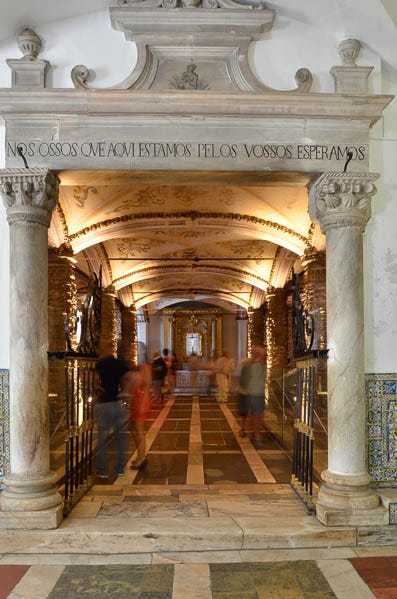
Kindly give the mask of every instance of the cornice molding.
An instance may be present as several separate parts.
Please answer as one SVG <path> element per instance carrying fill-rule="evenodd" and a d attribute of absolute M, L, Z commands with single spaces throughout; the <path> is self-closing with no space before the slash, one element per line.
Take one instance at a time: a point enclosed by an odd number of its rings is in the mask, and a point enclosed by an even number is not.
<path fill-rule="evenodd" d="M 39 91 L 8 89 L 2 88 L 0 92 L 0 114 L 7 119 L 13 115 L 16 120 L 29 120 L 27 116 L 33 114 L 47 122 L 51 114 L 56 118 L 56 122 L 69 121 L 70 115 L 82 114 L 89 122 L 98 117 L 102 120 L 107 115 L 113 118 L 117 113 L 118 122 L 123 123 L 122 119 L 133 116 L 146 117 L 154 121 L 156 116 L 178 116 L 182 114 L 207 117 L 215 116 L 225 118 L 230 117 L 249 118 L 255 116 L 289 118 L 293 117 L 312 118 L 320 117 L 364 120 L 369 125 L 373 124 L 382 116 L 382 112 L 395 96 L 388 95 L 370 95 L 306 93 L 299 94 L 267 93 L 237 93 L 183 92 L 161 92 L 116 90 L 112 91 L 104 90 L 44 89 Z"/>
<path fill-rule="evenodd" d="M 206 288 L 201 288 L 195 287 L 190 289 L 174 288 L 167 288 L 161 291 L 151 292 L 146 295 L 141 296 L 135 303 L 137 310 L 142 307 L 152 302 L 165 297 L 176 296 L 186 297 L 190 294 L 197 295 L 202 295 L 212 297 L 218 297 L 225 300 L 246 308 L 249 306 L 250 303 L 238 296 L 235 296 L 233 292 L 228 292 Z"/>

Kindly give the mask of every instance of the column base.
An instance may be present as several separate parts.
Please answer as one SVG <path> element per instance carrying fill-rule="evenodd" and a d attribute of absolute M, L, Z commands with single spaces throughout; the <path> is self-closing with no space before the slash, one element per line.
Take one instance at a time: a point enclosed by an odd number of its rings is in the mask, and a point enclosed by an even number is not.
<path fill-rule="evenodd" d="M 63 505 L 58 505 L 60 506 L 49 509 L 37 511 L 0 511 L 0 529 L 6 529 L 45 530 L 56 529 L 61 524 L 63 517 Z"/>
<path fill-rule="evenodd" d="M 355 525 L 388 524 L 387 510 L 380 506 L 380 500 L 375 490 L 370 488 L 369 484 L 372 480 L 369 474 L 353 475 L 336 474 L 326 469 L 321 476 L 325 482 L 321 487 L 316 506 L 317 519 L 325 525 Z"/>
<path fill-rule="evenodd" d="M 63 499 L 56 486 L 56 474 L 53 472 L 49 472 L 43 475 L 36 475 L 28 478 L 27 475 L 11 474 L 4 478 L 5 488 L 0 496 L 0 508 L 2 512 L 38 512 L 60 507 L 62 511 Z"/>

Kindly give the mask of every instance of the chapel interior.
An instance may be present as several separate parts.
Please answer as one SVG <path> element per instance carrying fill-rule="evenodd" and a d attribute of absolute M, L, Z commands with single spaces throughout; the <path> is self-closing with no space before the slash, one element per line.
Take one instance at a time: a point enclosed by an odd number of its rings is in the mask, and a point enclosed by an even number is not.
<path fill-rule="evenodd" d="M 137 479 L 137 484 L 192 483 L 188 462 L 190 421 L 194 401 L 200 402 L 203 443 L 201 450 L 202 473 L 197 482 L 255 483 L 263 480 L 250 467 L 236 439 L 239 430 L 237 378 L 230 377 L 229 404 L 231 412 L 224 414 L 216 400 L 217 394 L 213 366 L 224 350 L 230 353 L 236 370 L 239 362 L 250 355 L 251 344 L 263 344 L 267 349 L 267 393 L 265 427 L 268 443 L 261 460 L 277 470 L 268 479 L 285 483 L 291 482 L 298 386 L 297 351 L 294 341 L 294 285 L 298 284 L 299 299 L 314 323 L 310 349 L 318 353 L 326 349 L 325 264 L 325 237 L 308 215 L 307 174 L 295 173 L 178 172 L 62 171 L 60 177 L 59 201 L 49 231 L 49 352 L 49 399 L 52 466 L 58 473 L 61 490 L 65 482 L 65 432 L 68 428 L 64 395 L 80 395 L 80 412 L 75 416 L 78 426 L 91 426 L 82 406 L 91 392 L 66 383 L 64 357 L 85 353 L 94 359 L 102 339 L 112 339 L 115 354 L 135 363 L 151 361 L 155 351 L 167 348 L 176 355 L 177 370 L 171 420 L 166 419 L 149 454 L 149 469 Z M 310 496 L 311 507 L 327 458 L 326 362 L 324 357 L 315 361 L 317 382 L 313 428 L 317 437 L 312 460 L 313 486 Z M 92 280 L 100 281 L 101 318 L 94 323 L 96 342 L 88 349 L 81 346 L 83 308 L 92 290 Z M 192 353 L 200 357 L 199 377 L 188 368 Z M 83 490 L 72 491 L 67 510 L 74 506 Z M 135 448 L 131 435 L 127 463 Z M 159 416 L 153 408 L 147 427 Z M 90 472 L 90 484 L 96 480 Z"/>

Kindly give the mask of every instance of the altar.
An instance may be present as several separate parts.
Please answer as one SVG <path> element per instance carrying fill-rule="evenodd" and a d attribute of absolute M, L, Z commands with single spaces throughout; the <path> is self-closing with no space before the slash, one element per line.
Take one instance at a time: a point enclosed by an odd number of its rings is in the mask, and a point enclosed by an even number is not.
<path fill-rule="evenodd" d="M 203 396 L 210 395 L 216 395 L 217 390 L 215 382 L 215 376 L 211 370 L 200 369 L 198 370 L 189 370 L 176 370 L 176 377 L 174 393 L 178 394 L 197 395 Z"/>

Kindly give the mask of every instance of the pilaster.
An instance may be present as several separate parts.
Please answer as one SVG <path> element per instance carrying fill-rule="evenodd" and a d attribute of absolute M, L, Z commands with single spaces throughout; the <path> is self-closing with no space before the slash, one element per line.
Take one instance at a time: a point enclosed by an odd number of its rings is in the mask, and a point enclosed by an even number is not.
<path fill-rule="evenodd" d="M 302 301 L 304 309 L 311 313 L 314 319 L 315 325 L 315 336 L 313 344 L 313 349 L 326 349 L 327 340 L 326 335 L 326 256 L 324 251 L 316 251 L 315 248 L 308 248 L 305 252 L 301 260 L 303 268 L 302 285 Z"/>
<path fill-rule="evenodd" d="M 248 309 L 248 355 L 252 354 L 251 353 L 251 349 L 253 345 L 265 345 L 265 306 L 260 307 L 255 309 L 251 308 Z"/>
<path fill-rule="evenodd" d="M 72 249 L 67 247 L 51 248 L 48 255 L 48 277 L 49 281 L 48 292 L 48 347 L 50 352 L 63 352 L 67 350 L 66 344 L 65 325 L 67 314 L 72 312 L 76 309 L 77 299 L 77 294 L 75 278 L 75 262 Z M 50 435 L 64 413 L 65 405 L 65 368 L 62 360 L 49 360 L 49 397 L 50 419 Z"/>
<path fill-rule="evenodd" d="M 31 512 L 41 512 L 37 519 L 41 528 L 54 528 L 60 523 L 62 512 L 62 498 L 56 487 L 56 474 L 49 471 L 48 376 L 47 354 L 48 344 L 48 321 L 46 308 L 48 301 L 48 265 L 47 232 L 58 195 L 58 177 L 46 169 L 8 169 L 0 172 L 0 193 L 7 211 L 7 217 L 10 227 L 10 436 L 10 473 L 5 479 L 5 488 L 0 498 L 1 513 L 0 526 L 6 528 L 32 527 Z"/>
<path fill-rule="evenodd" d="M 122 334 L 121 341 L 121 354 L 124 359 L 129 362 L 133 362 L 137 365 L 137 332 L 136 311 L 134 306 L 127 307 L 123 305 L 121 312 L 121 330 Z"/>
<path fill-rule="evenodd" d="M 102 291 L 101 312 L 101 327 L 100 348 L 105 343 L 109 342 L 112 343 L 113 349 L 113 354 L 116 355 L 117 351 L 116 319 L 115 310 L 115 306 L 116 296 L 114 286 L 109 286 Z"/>
<path fill-rule="evenodd" d="M 382 510 L 372 511 L 379 506 L 379 498 L 369 486 L 371 479 L 367 471 L 366 458 L 364 351 L 363 335 L 364 331 L 363 308 L 363 246 L 362 235 L 370 215 L 370 201 L 376 190 L 374 183 L 379 175 L 368 173 L 338 173 L 323 173 L 311 186 L 309 194 L 309 211 L 313 219 L 317 220 L 326 236 L 326 261 L 328 360 L 328 469 L 322 473 L 323 482 L 317 504 L 317 517 L 325 524 L 372 524 L 378 517 L 381 524 L 384 516 Z"/>

